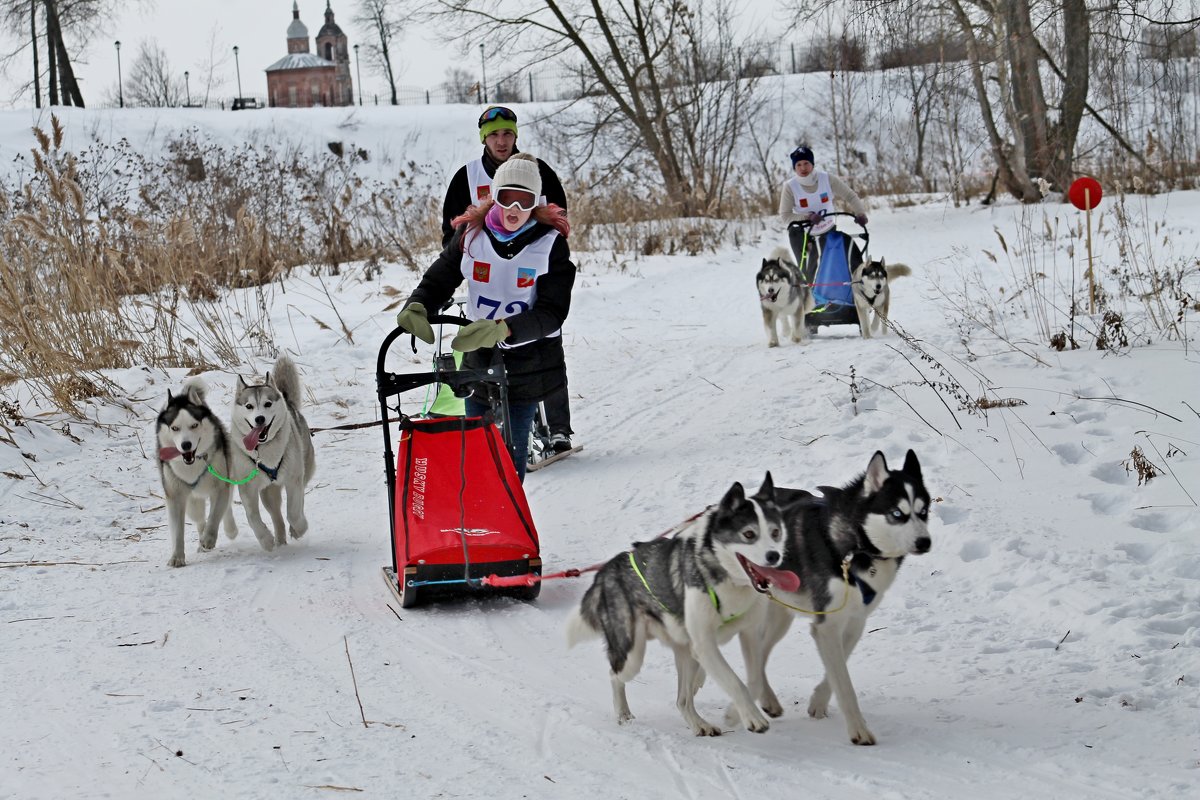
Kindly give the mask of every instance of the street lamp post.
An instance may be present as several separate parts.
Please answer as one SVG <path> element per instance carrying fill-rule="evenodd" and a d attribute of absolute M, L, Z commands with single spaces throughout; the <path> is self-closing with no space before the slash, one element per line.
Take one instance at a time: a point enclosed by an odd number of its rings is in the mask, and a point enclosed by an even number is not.
<path fill-rule="evenodd" d="M 363 88 L 361 78 L 361 60 L 359 52 L 360 44 L 355 44 L 353 47 L 355 53 L 358 88 L 358 103 L 361 107 L 363 103 Z"/>
<path fill-rule="evenodd" d="M 185 71 L 184 74 L 185 80 L 186 102 L 186 106 L 189 107 L 191 106 L 190 97 L 190 92 L 189 71 Z"/>
<path fill-rule="evenodd" d="M 123 90 L 121 74 L 121 67 L 120 54 L 121 42 L 118 40 L 114 42 L 116 53 L 118 72 L 118 83 L 119 105 L 122 109 L 124 107 L 123 96 Z"/>
<path fill-rule="evenodd" d="M 479 46 L 481 61 L 481 80 L 482 102 L 485 103 L 488 101 L 487 94 L 486 71 L 486 66 L 484 56 L 484 44 L 481 42 Z"/>
<path fill-rule="evenodd" d="M 238 106 L 240 107 L 241 104 L 242 90 L 240 79 L 240 64 L 238 56 L 239 52 L 239 47 L 235 45 L 233 48 L 233 53 L 235 57 L 235 67 L 237 76 L 238 96 Z"/>

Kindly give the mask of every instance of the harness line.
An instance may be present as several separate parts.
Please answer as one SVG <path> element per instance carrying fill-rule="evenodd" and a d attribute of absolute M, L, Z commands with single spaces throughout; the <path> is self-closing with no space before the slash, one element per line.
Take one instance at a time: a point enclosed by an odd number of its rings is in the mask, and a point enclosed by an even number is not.
<path fill-rule="evenodd" d="M 813 615 L 823 615 L 832 614 L 844 609 L 848 602 L 850 590 L 849 570 L 853 555 L 852 553 L 846 556 L 842 563 L 842 570 L 844 585 L 844 594 L 842 603 L 837 609 L 829 609 L 822 611 L 818 611 L 802 609 L 791 605 L 777 598 L 768 591 L 766 594 L 770 600 L 795 612 Z"/>
<path fill-rule="evenodd" d="M 255 467 L 248 476 L 240 480 L 236 480 L 222 475 L 210 464 L 206 471 L 219 480 L 234 486 L 241 486 L 253 480 L 259 473 L 259 469 Z"/>

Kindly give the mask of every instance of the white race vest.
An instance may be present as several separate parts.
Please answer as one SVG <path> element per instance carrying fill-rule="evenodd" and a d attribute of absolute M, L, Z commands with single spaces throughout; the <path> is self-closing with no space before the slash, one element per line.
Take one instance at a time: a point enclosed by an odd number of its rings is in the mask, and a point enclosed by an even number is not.
<path fill-rule="evenodd" d="M 816 178 L 816 191 L 810 191 L 801 186 L 799 176 L 792 177 L 788 182 L 794 198 L 793 213 L 805 216 L 813 212 L 821 212 L 827 214 L 834 211 L 833 196 L 828 174 L 822 171 L 814 171 L 811 175 Z M 826 220 L 812 227 L 811 232 L 815 235 L 821 234 L 833 227 L 833 220 Z"/>
<path fill-rule="evenodd" d="M 481 158 L 467 163 L 466 168 L 470 194 L 471 204 L 477 206 L 490 197 L 492 177 L 488 175 Z"/>
<path fill-rule="evenodd" d="M 481 157 L 466 164 L 470 196 L 472 205 L 476 206 L 480 205 L 491 196 L 491 186 L 494 179 L 487 174 Z M 538 197 L 538 205 L 545 206 L 547 202 L 545 194 Z"/>
<path fill-rule="evenodd" d="M 466 280 L 468 297 L 465 313 L 469 320 L 492 319 L 505 319 L 531 309 L 537 299 L 537 279 L 548 272 L 550 267 L 550 253 L 559 233 L 553 230 L 526 246 L 510 260 L 498 255 L 485 231 L 467 232 L 468 244 L 461 259 L 461 272 Z M 555 331 L 545 338 L 561 335 L 561 331 Z M 500 343 L 502 348 L 522 346 Z"/>

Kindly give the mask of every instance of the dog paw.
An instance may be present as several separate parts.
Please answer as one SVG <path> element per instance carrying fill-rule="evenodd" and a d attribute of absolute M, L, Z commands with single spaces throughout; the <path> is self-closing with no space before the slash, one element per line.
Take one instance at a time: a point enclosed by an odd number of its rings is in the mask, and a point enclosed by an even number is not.
<path fill-rule="evenodd" d="M 752 732 L 759 733 L 763 733 L 769 730 L 770 724 L 768 720 L 760 713 L 756 709 L 745 722 L 746 729 Z"/>
<path fill-rule="evenodd" d="M 276 546 L 286 546 L 288 542 L 286 534 L 283 530 L 278 530 L 275 534 L 275 542 Z"/>
<path fill-rule="evenodd" d="M 624 725 L 629 723 L 635 719 L 635 715 L 628 711 L 617 714 L 617 721 L 619 725 Z"/>
<path fill-rule="evenodd" d="M 199 540 L 199 551 L 211 551 L 215 546 L 217 538 L 217 531 L 215 530 L 210 533 L 206 532 L 202 534 Z"/>
<path fill-rule="evenodd" d="M 180 553 L 181 554 L 174 554 L 167 563 L 168 566 L 173 568 L 178 567 L 182 567 L 186 565 L 186 560 L 184 554 Z"/>
<path fill-rule="evenodd" d="M 761 705 L 764 712 L 770 717 L 777 718 L 783 715 L 784 711 L 781 703 L 772 692 L 769 696 L 763 698 Z"/>
<path fill-rule="evenodd" d="M 273 536 L 265 530 L 260 531 L 256 530 L 255 533 L 257 539 L 260 545 L 265 551 L 269 552 L 273 550 L 275 546 L 275 540 Z"/>
<path fill-rule="evenodd" d="M 807 712 L 809 717 L 816 719 L 824 719 L 828 717 L 828 702 L 819 702 L 814 698 L 810 703 Z"/>
<path fill-rule="evenodd" d="M 769 340 L 768 345 L 769 348 L 774 348 L 779 346 L 779 344 L 778 340 Z"/>
<path fill-rule="evenodd" d="M 290 534 L 293 539 L 301 539 L 307 532 L 308 528 L 308 524 L 306 520 L 303 520 L 298 523 L 290 525 Z"/>
<path fill-rule="evenodd" d="M 876 744 L 876 740 L 874 736 L 864 724 L 858 727 L 849 729 L 850 739 L 853 744 L 863 746 L 871 746 Z"/>
<path fill-rule="evenodd" d="M 709 723 L 705 720 L 699 718 L 691 726 L 694 734 L 697 736 L 708 736 L 710 737 L 722 735 L 722 729 Z"/>

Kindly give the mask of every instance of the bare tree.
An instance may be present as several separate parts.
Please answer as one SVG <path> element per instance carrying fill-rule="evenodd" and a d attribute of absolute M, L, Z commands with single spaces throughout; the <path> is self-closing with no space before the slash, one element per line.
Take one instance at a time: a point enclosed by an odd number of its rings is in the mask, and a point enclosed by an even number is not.
<path fill-rule="evenodd" d="M 372 39 L 367 40 L 364 45 L 369 67 L 375 69 L 384 76 L 390 91 L 392 105 L 397 105 L 398 101 L 393 61 L 392 42 L 402 29 L 403 17 L 398 0 L 359 0 L 358 13 L 353 20 L 356 24 L 371 31 Z M 360 95 L 363 87 L 359 87 Z"/>
<path fill-rule="evenodd" d="M 75 62 L 87 49 L 96 35 L 104 31 L 104 23 L 130 0 L 0 0 L 0 24 L 14 34 L 19 43 L 14 49 L 0 54 L 0 70 L 8 73 L 16 62 L 24 63 L 27 48 L 34 68 L 30 80 L 20 82 L 16 89 L 18 95 L 33 89 L 39 107 L 41 99 L 41 78 L 45 75 L 47 92 L 51 105 L 62 103 L 83 106 L 83 98 L 75 72 Z M 45 50 L 46 60 L 44 72 L 38 53 L 40 39 Z"/>
<path fill-rule="evenodd" d="M 152 107 L 170 107 L 179 105 L 183 102 L 184 88 L 182 79 L 172 74 L 167 52 L 153 39 L 142 41 L 129 71 L 129 75 L 125 82 L 124 93 L 128 101 L 137 106 Z"/>
<path fill-rule="evenodd" d="M 475 103 L 479 83 L 476 77 L 469 71 L 461 67 L 451 67 L 446 72 L 440 87 L 448 103 Z"/>
<path fill-rule="evenodd" d="M 511 70 L 566 56 L 583 62 L 589 82 L 582 93 L 597 92 L 594 117 L 578 137 L 593 143 L 603 131 L 617 146 L 617 167 L 647 151 L 675 211 L 685 214 L 710 213 L 720 204 L 738 144 L 751 120 L 754 79 L 737 80 L 740 59 L 731 24 L 733 13 L 729 0 L 703 0 L 687 4 L 673 0 L 626 0 L 620 4 L 586 0 L 435 0 L 424 17 L 445 30 L 461 31 L 450 38 L 466 46 L 477 32 L 486 29 L 494 50 L 507 53 Z"/>

